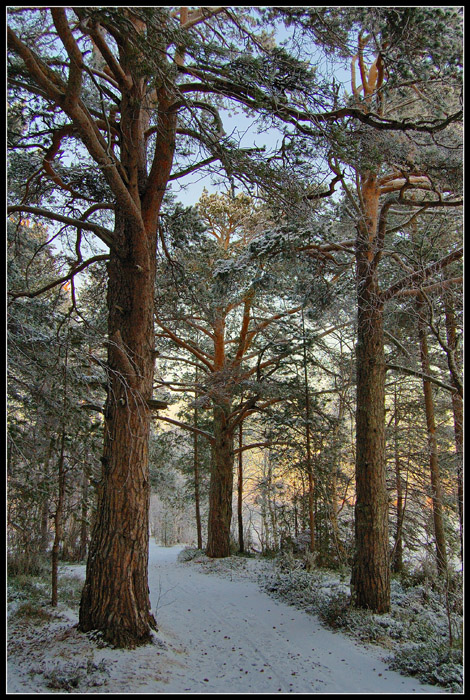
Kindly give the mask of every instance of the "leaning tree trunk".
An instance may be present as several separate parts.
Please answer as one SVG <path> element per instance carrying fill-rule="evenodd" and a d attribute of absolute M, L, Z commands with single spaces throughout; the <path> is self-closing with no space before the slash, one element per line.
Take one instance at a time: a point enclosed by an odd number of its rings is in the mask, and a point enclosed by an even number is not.
<path fill-rule="evenodd" d="M 233 429 L 228 429 L 228 417 L 230 413 L 230 404 L 214 404 L 214 443 L 212 447 L 212 461 L 209 500 L 209 511 L 207 555 L 216 558 L 226 557 L 230 555 L 230 530 L 232 509 L 234 450 L 234 442 Z"/>
<path fill-rule="evenodd" d="M 351 582 L 352 601 L 355 606 L 369 609 L 378 613 L 388 612 L 390 606 L 390 581 L 388 527 L 388 495 L 386 485 L 385 452 L 385 365 L 383 335 L 383 306 L 378 286 L 376 266 L 374 262 L 374 246 L 370 243 L 376 240 L 378 199 L 378 193 L 372 178 L 369 192 L 364 186 L 365 222 L 358 225 L 356 252 L 358 322 L 356 356 L 357 368 L 356 451 L 355 551 Z"/>
<path fill-rule="evenodd" d="M 108 342 L 108 395 L 105 413 L 105 438 L 101 480 L 98 492 L 97 514 L 90 544 L 86 580 L 81 600 L 79 628 L 83 631 L 100 630 L 107 642 L 119 647 L 132 647 L 150 641 L 151 629 L 156 627 L 150 608 L 148 581 L 148 549 L 149 527 L 148 517 L 150 490 L 148 463 L 148 447 L 150 424 L 148 401 L 152 394 L 154 358 L 154 334 L 153 329 L 156 234 L 132 229 L 117 213 L 116 232 L 119 243 L 111 254 L 108 270 L 109 277 L 108 294 L 109 331 Z"/>

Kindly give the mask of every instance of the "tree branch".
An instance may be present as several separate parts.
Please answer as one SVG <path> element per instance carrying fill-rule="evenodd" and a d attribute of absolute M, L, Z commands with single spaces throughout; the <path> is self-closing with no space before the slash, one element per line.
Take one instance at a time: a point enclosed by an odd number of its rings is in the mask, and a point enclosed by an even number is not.
<path fill-rule="evenodd" d="M 113 233 L 104 227 L 88 221 L 79 220 L 47 210 L 43 208 L 26 205 L 12 205 L 7 207 L 7 213 L 24 212 L 34 214 L 37 216 L 60 222 L 74 227 L 79 229 L 89 230 L 99 237 L 108 247 L 113 248 L 114 242 Z"/>
<path fill-rule="evenodd" d="M 70 59 L 69 74 L 65 102 L 67 106 L 76 104 L 80 95 L 82 83 L 83 57 L 81 52 L 74 38 L 67 19 L 64 7 L 51 7 L 50 10 L 56 30 L 65 48 Z"/>
<path fill-rule="evenodd" d="M 181 428 L 200 435 L 204 437 L 209 441 L 211 445 L 215 445 L 215 439 L 213 435 L 203 430 L 196 427 L 179 421 L 165 416 L 157 415 L 153 417 L 157 420 L 161 420 Z"/>
<path fill-rule="evenodd" d="M 66 275 L 33 292 L 22 291 L 9 293 L 13 300 L 22 297 L 33 298 L 42 294 L 56 286 L 60 285 L 72 279 L 77 274 L 85 269 L 92 264 L 96 262 L 109 259 L 109 255 L 105 254 L 92 257 L 78 265 L 75 264 L 70 272 Z"/>
<path fill-rule="evenodd" d="M 463 257 L 463 248 L 459 248 L 454 251 L 440 260 L 430 265 L 426 268 L 415 272 L 399 281 L 384 291 L 380 293 L 380 298 L 382 303 L 387 301 L 403 290 L 405 288 L 415 284 L 418 285 L 432 274 L 441 270 L 453 262 Z"/>
<path fill-rule="evenodd" d="M 425 379 L 443 388 L 452 393 L 456 393 L 457 391 L 456 387 L 450 385 L 422 372 L 408 368 L 403 366 L 390 363 L 386 363 L 386 369 L 390 369 L 423 379 Z"/>

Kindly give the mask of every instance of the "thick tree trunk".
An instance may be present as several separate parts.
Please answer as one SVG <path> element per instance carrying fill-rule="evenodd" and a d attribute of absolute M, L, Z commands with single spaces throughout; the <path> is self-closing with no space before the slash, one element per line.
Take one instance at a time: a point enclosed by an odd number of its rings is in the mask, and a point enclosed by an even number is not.
<path fill-rule="evenodd" d="M 100 630 L 106 641 L 117 647 L 132 647 L 149 641 L 156 624 L 150 610 L 148 583 L 148 549 L 149 527 L 148 517 L 150 490 L 148 463 L 148 445 L 150 425 L 150 413 L 147 403 L 152 393 L 154 358 L 153 308 L 155 269 L 155 235 L 129 229 L 124 220 L 117 215 L 116 232 L 120 244 L 112 254 L 108 267 L 109 278 L 108 295 L 109 327 L 108 352 L 108 396 L 105 414 L 105 437 L 101 483 L 98 490 L 97 512 L 90 544 L 86 580 L 82 595 L 79 626 L 82 631 Z"/>
<path fill-rule="evenodd" d="M 372 235 L 376 230 L 377 201 L 371 196 L 364 198 L 369 207 L 366 211 L 366 225 L 359 225 L 356 250 L 357 270 L 358 328 L 356 353 L 357 369 L 356 458 L 355 553 L 351 582 L 352 601 L 355 606 L 381 613 L 387 612 L 390 607 L 390 578 L 388 528 L 388 494 L 386 484 L 385 453 L 385 365 L 383 335 L 383 305 L 379 296 L 376 268 L 373 261 L 374 253 L 371 243 Z"/>
<path fill-rule="evenodd" d="M 206 552 L 208 556 L 216 558 L 226 557 L 230 555 L 230 530 L 232 509 L 234 450 L 234 443 L 233 431 L 228 430 L 227 424 L 230 411 L 230 404 L 215 404 L 213 409 L 214 421 L 214 436 L 215 440 L 212 450 L 212 462 L 209 501 L 208 541 Z"/>

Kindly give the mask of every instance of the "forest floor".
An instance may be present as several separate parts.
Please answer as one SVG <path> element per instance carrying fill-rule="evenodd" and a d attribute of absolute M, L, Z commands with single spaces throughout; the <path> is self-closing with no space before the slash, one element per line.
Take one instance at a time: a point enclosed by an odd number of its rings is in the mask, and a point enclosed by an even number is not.
<path fill-rule="evenodd" d="M 272 573 L 273 563 L 266 560 L 232 557 L 222 562 L 200 557 L 188 562 L 177 561 L 182 547 L 165 548 L 150 543 L 149 582 L 152 606 L 159 626 L 153 644 L 130 651 L 114 649 L 101 645 L 98 639 L 77 632 L 78 604 L 64 601 L 55 610 L 44 605 L 42 611 L 27 603 L 12 599 L 9 622 L 8 693 L 185 693 L 234 694 L 257 693 L 319 693 L 364 694 L 447 693 L 443 688 L 423 684 L 413 678 L 388 669 L 386 649 L 362 643 L 340 632 L 327 629 L 318 617 L 270 596 L 259 584 Z M 64 583 L 73 576 L 83 580 L 85 566 L 71 565 L 60 568 Z"/>

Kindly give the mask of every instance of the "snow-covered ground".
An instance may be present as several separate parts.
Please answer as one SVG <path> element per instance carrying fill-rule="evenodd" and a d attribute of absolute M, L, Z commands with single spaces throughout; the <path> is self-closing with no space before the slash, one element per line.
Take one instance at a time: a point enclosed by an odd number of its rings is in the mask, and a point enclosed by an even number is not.
<path fill-rule="evenodd" d="M 191 693 L 313 693 L 368 694 L 445 693 L 441 688 L 421 684 L 416 680 L 388 670 L 378 648 L 362 646 L 343 634 L 324 628 L 316 617 L 269 597 L 255 582 L 253 568 L 270 564 L 240 560 L 237 568 L 224 567 L 224 576 L 218 574 L 217 563 L 179 563 L 176 558 L 183 547 L 164 548 L 150 543 L 149 582 L 152 604 L 159 627 L 154 644 L 130 651 L 105 648 L 76 630 L 77 612 L 66 607 L 59 608 L 59 616 L 35 625 L 13 619 L 9 627 L 8 693 Z M 69 567 L 64 572 L 84 577 L 84 567 Z"/>

